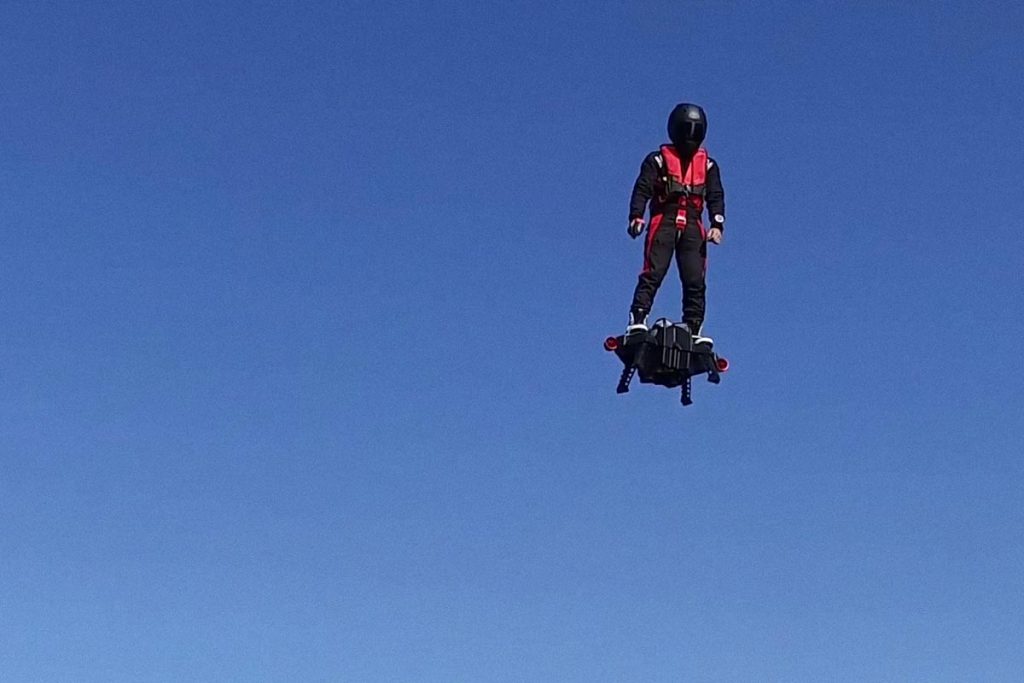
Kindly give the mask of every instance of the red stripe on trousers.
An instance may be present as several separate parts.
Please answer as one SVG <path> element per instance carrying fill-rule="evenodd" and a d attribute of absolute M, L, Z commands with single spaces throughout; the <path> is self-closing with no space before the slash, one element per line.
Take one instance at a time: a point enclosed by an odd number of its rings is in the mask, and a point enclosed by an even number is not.
<path fill-rule="evenodd" d="M 645 246 L 643 272 L 645 273 L 651 271 L 650 256 L 650 251 L 656 234 L 662 222 L 663 214 L 652 216 Z"/>

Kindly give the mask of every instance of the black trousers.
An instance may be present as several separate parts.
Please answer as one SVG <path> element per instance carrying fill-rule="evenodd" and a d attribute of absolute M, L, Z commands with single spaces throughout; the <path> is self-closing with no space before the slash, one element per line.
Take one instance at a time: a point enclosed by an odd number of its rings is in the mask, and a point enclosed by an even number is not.
<path fill-rule="evenodd" d="M 672 213 L 652 218 L 645 245 L 644 267 L 638 279 L 631 308 L 634 312 L 641 311 L 645 314 L 651 310 L 654 298 L 669 268 L 674 255 L 682 284 L 682 313 L 684 321 L 699 328 L 705 318 L 706 284 L 705 280 L 707 247 L 704 229 L 698 220 L 688 219 L 684 230 L 677 227 Z"/>

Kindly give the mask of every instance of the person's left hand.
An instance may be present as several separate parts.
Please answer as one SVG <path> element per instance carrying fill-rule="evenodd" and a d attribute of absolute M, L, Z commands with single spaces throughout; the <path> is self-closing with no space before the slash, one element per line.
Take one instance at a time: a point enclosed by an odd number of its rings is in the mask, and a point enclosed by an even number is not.
<path fill-rule="evenodd" d="M 706 240 L 711 242 L 715 244 L 721 244 L 723 238 L 723 234 L 721 229 L 714 227 L 708 231 Z"/>

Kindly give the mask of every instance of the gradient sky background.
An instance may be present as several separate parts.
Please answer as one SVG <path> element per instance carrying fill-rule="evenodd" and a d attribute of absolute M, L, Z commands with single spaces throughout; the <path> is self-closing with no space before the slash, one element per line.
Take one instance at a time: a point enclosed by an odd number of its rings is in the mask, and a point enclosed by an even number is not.
<path fill-rule="evenodd" d="M 1024 336 L 1024 101 L 1021 3 L 470 2 L 0 2 L 0 679 L 6 681 L 1024 681 L 1024 375 L 1019 358 Z M 719 388 L 697 382 L 694 407 L 681 409 L 676 392 L 637 385 L 627 397 L 613 394 L 619 367 L 600 342 L 622 328 L 642 254 L 625 233 L 628 194 L 643 155 L 662 142 L 667 111 L 683 99 L 703 104 L 711 117 L 707 147 L 722 165 L 729 214 L 725 245 L 712 251 L 708 330 L 734 365 Z M 680 285 L 672 272 L 654 313 L 676 315 Z"/>

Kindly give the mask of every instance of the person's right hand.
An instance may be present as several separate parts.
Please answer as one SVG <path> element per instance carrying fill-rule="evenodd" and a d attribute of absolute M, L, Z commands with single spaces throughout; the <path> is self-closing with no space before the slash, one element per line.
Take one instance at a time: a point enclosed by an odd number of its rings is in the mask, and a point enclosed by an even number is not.
<path fill-rule="evenodd" d="M 642 218 L 634 218 L 629 223 L 627 230 L 631 238 L 635 239 L 644 232 L 645 223 Z"/>

